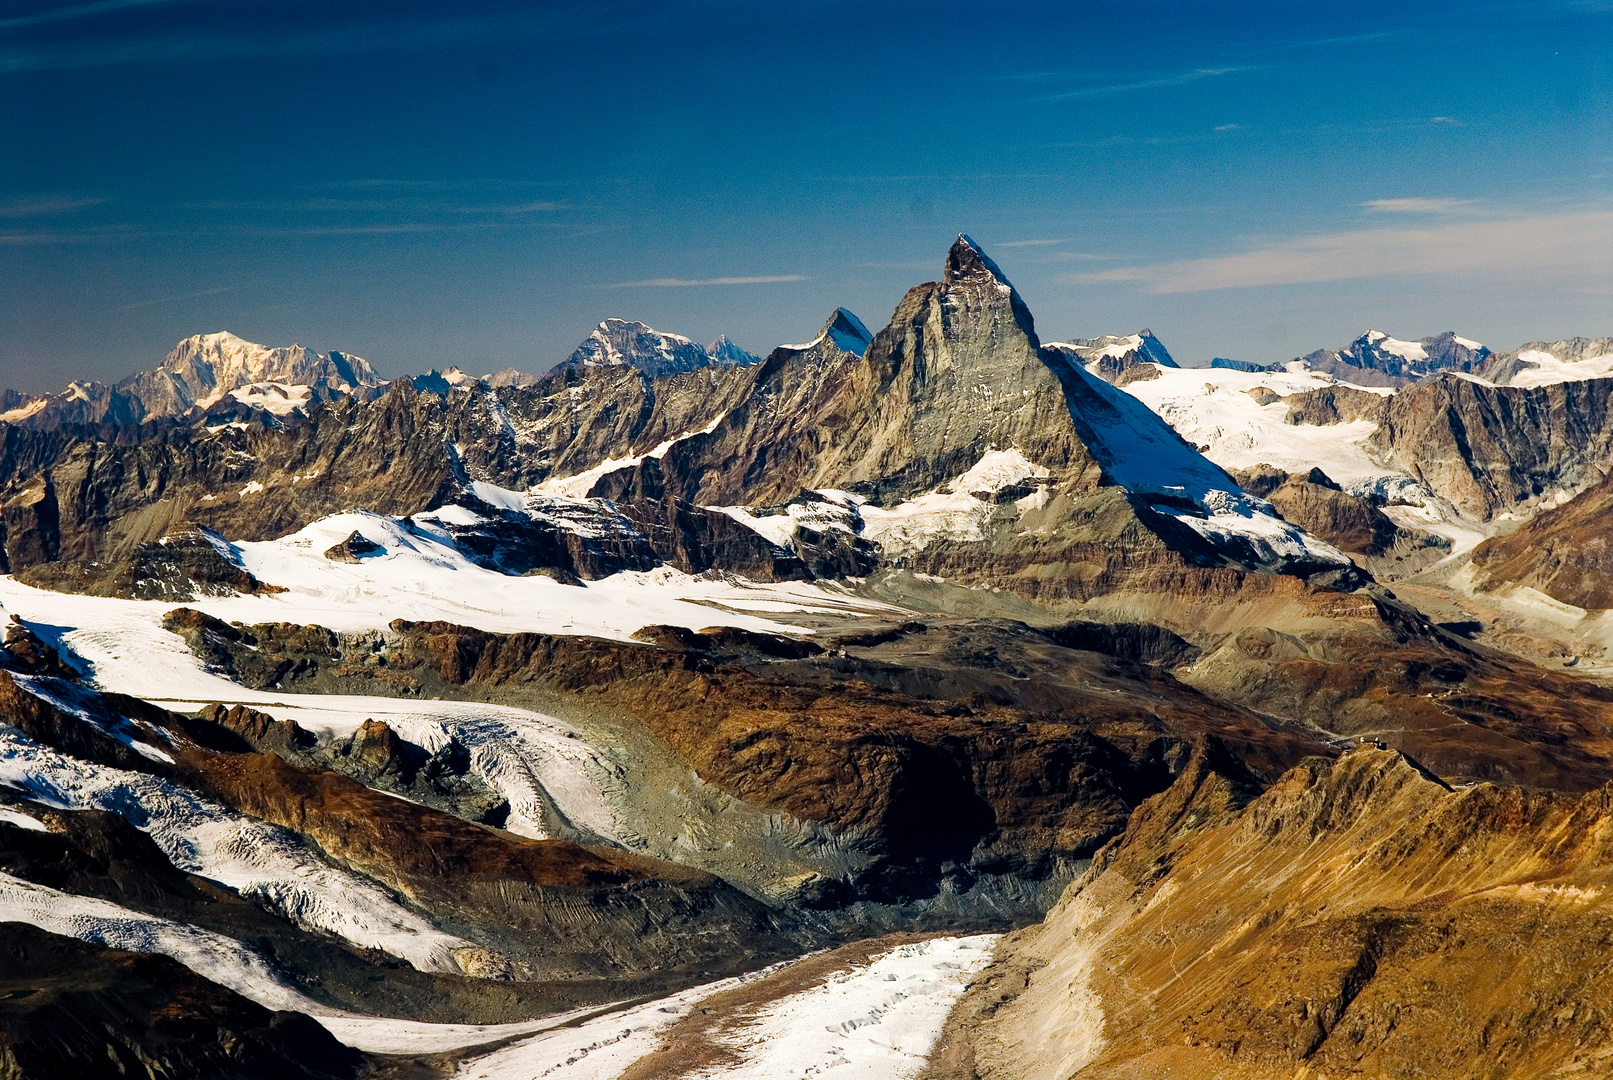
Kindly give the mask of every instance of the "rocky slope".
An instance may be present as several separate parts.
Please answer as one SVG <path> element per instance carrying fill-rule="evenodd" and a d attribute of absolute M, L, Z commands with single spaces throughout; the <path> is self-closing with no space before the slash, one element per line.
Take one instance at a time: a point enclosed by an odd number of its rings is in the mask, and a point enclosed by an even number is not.
<path fill-rule="evenodd" d="M 364 1073 L 365 1057 L 341 1044 L 314 1020 L 294 1012 L 273 1012 L 195 974 L 167 956 L 126 952 L 48 934 L 29 925 L 0 924 L 0 1075 L 59 1080 L 123 1078 L 132 1075 L 217 1078 L 223 1080 L 353 1080 Z"/>
<path fill-rule="evenodd" d="M 1613 506 L 1613 481 L 1603 481 L 1562 505 L 1542 512 L 1514 531 L 1482 542 L 1472 553 L 1473 583 L 1480 589 L 1492 590 L 1525 587 L 1535 589 L 1560 602 L 1587 609 L 1613 608 L 1613 548 L 1607 525 Z"/>
<path fill-rule="evenodd" d="M 1613 1061 L 1613 1035 L 1605 1019 L 1613 1005 L 1599 975 L 1613 960 L 1605 930 L 1609 788 L 1577 796 L 1481 785 L 1455 790 L 1401 754 L 1367 747 L 1331 763 L 1305 762 L 1262 793 L 1225 751 L 1205 743 L 1171 789 L 1134 812 L 1124 836 L 1102 852 L 1041 926 L 1019 934 L 961 1002 L 929 1076 L 997 1078 L 1211 1075 L 1226 1077 L 1601 1076 Z"/>
<path fill-rule="evenodd" d="M 1448 374 L 1401 391 L 1389 399 L 1378 429 L 1367 442 L 1388 463 L 1415 477 L 1470 517 L 1483 522 L 1500 513 L 1524 513 L 1558 492 L 1576 492 L 1600 480 L 1613 457 L 1613 381 L 1602 379 L 1527 387 L 1496 386 Z"/>

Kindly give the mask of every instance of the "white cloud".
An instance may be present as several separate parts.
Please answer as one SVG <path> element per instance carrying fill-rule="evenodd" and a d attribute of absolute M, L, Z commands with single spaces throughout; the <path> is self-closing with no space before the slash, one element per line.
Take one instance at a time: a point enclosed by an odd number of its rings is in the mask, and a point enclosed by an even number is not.
<path fill-rule="evenodd" d="M 1206 79 L 1249 70 L 1246 66 L 1208 69 L 1198 69 L 1173 75 L 1085 88 L 1049 95 L 1042 100 L 1059 101 L 1102 97 L 1142 90 L 1169 88 L 1186 85 Z"/>
<path fill-rule="evenodd" d="M 778 283 L 808 280 L 807 276 L 796 274 L 784 275 L 733 277 L 720 277 L 701 279 L 661 278 L 608 284 L 602 287 L 611 289 L 742 285 Z"/>
<path fill-rule="evenodd" d="M 1475 200 L 1463 200 L 1451 198 L 1415 198 L 1380 199 L 1363 202 L 1362 206 L 1373 211 L 1397 213 L 1449 213 L 1466 206 L 1471 206 Z"/>
<path fill-rule="evenodd" d="M 1006 248 L 1035 247 L 1055 245 L 1064 242 L 1058 239 L 1035 239 L 1031 240 L 1023 240 L 998 243 L 995 247 Z"/>
<path fill-rule="evenodd" d="M 1181 293 L 1405 275 L 1514 277 L 1582 284 L 1587 277 L 1603 281 L 1613 270 L 1613 210 L 1589 209 L 1500 220 L 1468 221 L 1414 229 L 1368 229 L 1286 239 L 1242 253 L 1121 268 L 1069 277 L 1064 280 L 1083 283 L 1135 282 L 1150 293 Z"/>
<path fill-rule="evenodd" d="M 70 213 L 80 209 L 105 203 L 107 199 L 99 197 L 79 197 L 64 195 L 44 195 L 12 199 L 0 203 L 0 218 L 15 218 Z"/>

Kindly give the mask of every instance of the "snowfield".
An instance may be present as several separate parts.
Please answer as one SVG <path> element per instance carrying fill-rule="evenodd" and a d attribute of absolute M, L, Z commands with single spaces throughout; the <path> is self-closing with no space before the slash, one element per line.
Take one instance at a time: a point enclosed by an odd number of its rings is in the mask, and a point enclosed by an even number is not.
<path fill-rule="evenodd" d="M 382 888 L 367 879 L 324 862 L 290 832 L 230 810 L 187 789 L 149 775 L 88 763 L 34 742 L 16 728 L 0 725 L 0 784 L 45 806 L 75 810 L 96 809 L 116 813 L 147 833 L 176 867 L 215 882 L 307 928 L 334 934 L 362 947 L 381 949 L 421 970 L 464 973 L 463 960 L 485 957 L 485 950 L 463 939 L 444 932 L 392 899 Z"/>
<path fill-rule="evenodd" d="M 441 1053 L 524 1035 L 531 1037 L 464 1062 L 455 1076 L 464 1080 L 524 1080 L 552 1076 L 570 1080 L 612 1080 L 634 1062 L 658 1049 L 661 1033 L 705 999 L 790 967 L 793 960 L 745 975 L 705 984 L 647 1003 L 611 1010 L 581 1009 L 536 1020 L 495 1025 L 439 1024 L 360 1015 L 322 1005 L 290 986 L 268 960 L 252 948 L 226 936 L 96 899 L 66 893 L 0 873 L 0 922 L 21 922 L 56 934 L 127 951 L 167 955 L 207 979 L 270 1009 L 302 1012 L 318 1020 L 342 1042 L 368 1052 L 392 1054 Z M 834 1067 L 834 1075 L 863 1080 L 896 1080 L 916 1074 L 931 1049 L 951 1006 L 974 973 L 988 962 L 996 934 L 939 939 L 894 948 L 865 964 L 805 990 L 764 1003 L 727 1044 L 741 1063 L 702 1075 L 763 1080 L 813 1075 Z"/>
<path fill-rule="evenodd" d="M 823 1075 L 856 1080 L 898 1080 L 916 1075 L 924 1064 L 952 1006 L 972 976 L 988 962 L 998 935 L 938 938 L 897 947 L 868 962 L 802 991 L 764 1003 L 740 1020 L 735 1031 L 719 1037 L 721 1048 L 738 1060 L 687 1074 L 729 1080 L 772 1080 Z M 575 1027 L 547 1032 L 462 1064 L 454 1080 L 614 1080 L 626 1067 L 658 1049 L 661 1033 L 701 1000 L 746 980 L 724 980 L 633 1009 L 603 1016 Z"/>
<path fill-rule="evenodd" d="M 1133 382 L 1120 389 L 1148 406 L 1193 445 L 1209 447 L 1203 455 L 1224 468 L 1245 468 L 1264 463 L 1300 474 L 1318 466 L 1343 487 L 1359 479 L 1406 475 L 1382 466 L 1369 455 L 1362 443 L 1377 426 L 1366 420 L 1337 425 L 1293 425 L 1283 422 L 1289 406 L 1279 400 L 1263 406 L 1247 392 L 1262 386 L 1280 397 L 1335 386 L 1387 396 L 1392 392 L 1385 388 L 1355 386 L 1315 372 L 1245 372 L 1228 369 L 1172 369 L 1155 366 L 1160 378 Z"/>

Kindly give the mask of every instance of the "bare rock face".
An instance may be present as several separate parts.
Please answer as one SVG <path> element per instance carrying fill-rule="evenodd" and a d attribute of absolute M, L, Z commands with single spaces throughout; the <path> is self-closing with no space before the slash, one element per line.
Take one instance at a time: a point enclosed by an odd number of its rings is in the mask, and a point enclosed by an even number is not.
<path fill-rule="evenodd" d="M 273 1012 L 194 973 L 168 956 L 132 953 L 53 935 L 33 927 L 12 923 L 0 938 L 0 1074 L 49 1080 L 118 1080 L 138 1074 L 178 1080 L 351 1080 L 365 1072 L 366 1056 L 339 1043 L 319 1022 L 297 1013 Z"/>
<path fill-rule="evenodd" d="M 1613 607 L 1613 537 L 1607 525 L 1613 512 L 1613 481 L 1604 481 L 1559 507 L 1543 512 L 1511 533 L 1484 541 L 1471 554 L 1476 586 L 1491 591 L 1517 586 L 1531 587 L 1569 605 L 1596 610 Z"/>
<path fill-rule="evenodd" d="M 140 544 L 131 555 L 113 562 L 41 562 L 20 571 L 18 579 L 37 587 L 90 595 L 146 600 L 189 601 L 205 596 L 283 592 L 281 587 L 261 582 L 237 563 L 222 537 L 208 530 L 181 523 L 153 542 Z"/>
<path fill-rule="evenodd" d="M 1260 404 L 1268 404 L 1272 401 L 1281 400 L 1289 404 L 1284 419 L 1286 423 L 1297 425 L 1305 424 L 1318 426 L 1352 422 L 1363 418 L 1380 422 L 1388 405 L 1389 396 L 1346 386 L 1331 386 L 1289 395 L 1279 398 L 1273 394 L 1269 400 L 1260 400 Z"/>
<path fill-rule="evenodd" d="M 1613 380 L 1604 379 L 1530 387 L 1491 386 L 1447 374 L 1401 391 L 1390 398 L 1377 431 L 1367 445 L 1391 464 L 1418 479 L 1470 517 L 1485 521 L 1502 512 L 1519 511 L 1558 491 L 1577 491 L 1600 480 L 1613 457 Z"/>
<path fill-rule="evenodd" d="M 1394 750 L 1359 749 L 1333 763 L 1305 762 L 1260 795 L 1237 764 L 1207 744 L 1168 790 L 1134 812 L 1125 832 L 1066 893 L 1044 925 L 1014 937 L 957 1008 L 929 1077 L 1131 1077 L 1177 1075 L 1261 1080 L 1293 1077 L 1597 1075 L 1613 1061 L 1612 996 L 1596 980 L 1577 975 L 1613 961 L 1605 899 L 1607 788 L 1579 796 L 1483 785 L 1455 790 Z"/>
<path fill-rule="evenodd" d="M 1266 464 L 1231 473 L 1244 489 L 1267 499 L 1285 518 L 1350 555 L 1380 579 L 1403 576 L 1448 555 L 1452 544 L 1447 538 L 1398 525 L 1367 499 L 1345 492 L 1318 467 L 1305 474 L 1291 474 Z"/>
<path fill-rule="evenodd" d="M 323 552 L 325 558 L 338 562 L 353 564 L 358 563 L 364 558 L 378 553 L 384 549 L 355 530 L 344 540 Z"/>

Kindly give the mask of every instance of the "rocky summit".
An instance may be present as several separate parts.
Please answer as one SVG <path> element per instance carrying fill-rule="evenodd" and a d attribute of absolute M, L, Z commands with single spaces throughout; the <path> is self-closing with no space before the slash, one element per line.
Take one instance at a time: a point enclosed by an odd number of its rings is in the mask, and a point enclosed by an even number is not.
<path fill-rule="evenodd" d="M 566 356 L 476 377 L 451 363 L 386 382 L 358 356 L 199 334 L 129 379 L 0 400 L 0 1075 L 216 1077 L 764 1077 L 859 1062 L 870 1077 L 994 1078 L 1603 1076 L 1613 1067 L 1604 886 L 1613 777 L 1613 581 L 1605 537 L 1613 453 L 1609 338 L 1538 341 L 1501 353 L 1451 333 L 1404 341 L 1378 331 L 1282 365 L 1182 366 L 1151 331 L 1047 341 L 1002 266 L 963 234 L 876 330 L 843 307 L 762 356 L 611 317 Z"/>

